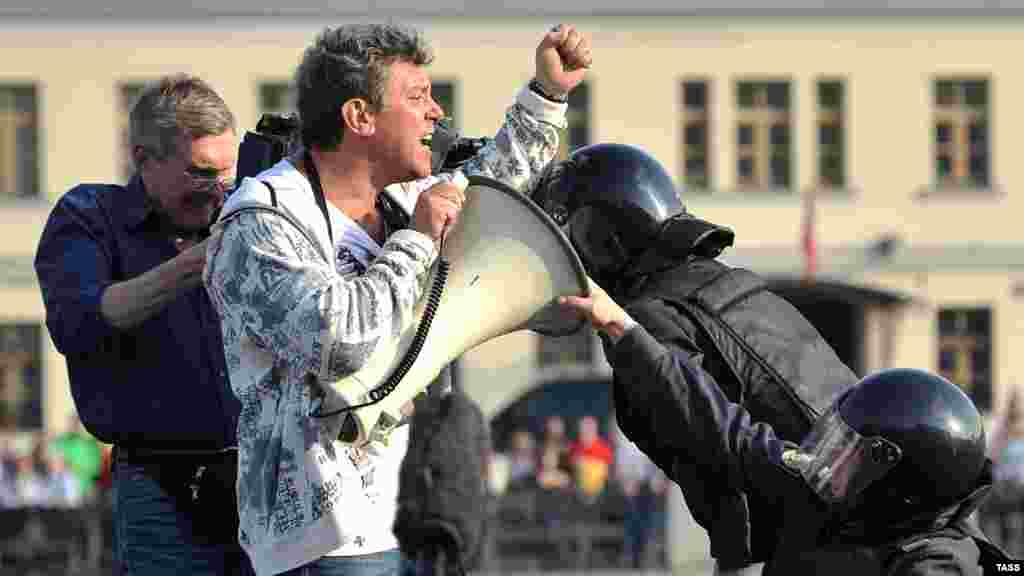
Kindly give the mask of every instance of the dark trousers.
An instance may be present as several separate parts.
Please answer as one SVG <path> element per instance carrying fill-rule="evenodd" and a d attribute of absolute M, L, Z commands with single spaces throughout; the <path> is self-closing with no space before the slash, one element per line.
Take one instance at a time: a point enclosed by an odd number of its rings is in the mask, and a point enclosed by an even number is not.
<path fill-rule="evenodd" d="M 369 554 L 354 556 L 325 556 L 313 562 L 281 574 L 280 576 L 399 576 L 403 571 L 404 562 L 399 551 L 396 549 Z"/>
<path fill-rule="evenodd" d="M 250 576 L 254 573 L 246 555 L 238 543 L 237 499 L 235 493 L 237 462 L 234 452 L 208 455 L 155 455 L 115 448 L 113 465 L 114 553 L 117 573 L 126 576 L 144 575 L 167 576 L 183 574 L 217 576 Z"/>

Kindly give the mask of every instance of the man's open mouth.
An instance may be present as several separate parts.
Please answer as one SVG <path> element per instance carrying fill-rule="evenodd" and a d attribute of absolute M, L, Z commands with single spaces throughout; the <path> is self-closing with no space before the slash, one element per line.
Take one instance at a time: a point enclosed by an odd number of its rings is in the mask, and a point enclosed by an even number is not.
<path fill-rule="evenodd" d="M 429 148 L 433 145 L 432 144 L 433 135 L 432 133 L 421 137 L 420 142 L 422 143 L 421 144 Z"/>

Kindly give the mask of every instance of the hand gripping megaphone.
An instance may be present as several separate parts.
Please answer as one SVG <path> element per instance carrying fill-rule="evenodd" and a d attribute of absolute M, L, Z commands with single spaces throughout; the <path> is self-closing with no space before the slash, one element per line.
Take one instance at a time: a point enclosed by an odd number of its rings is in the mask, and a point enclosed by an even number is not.
<path fill-rule="evenodd" d="M 544 211 L 525 196 L 496 180 L 470 175 L 464 204 L 456 223 L 444 239 L 441 256 L 431 269 L 426 289 L 409 324 L 402 327 L 400 338 L 380 343 L 360 370 L 329 385 L 322 385 L 325 397 L 313 416 L 334 419 L 328 425 L 329 431 L 337 430 L 340 442 L 359 445 L 374 440 L 386 441 L 391 431 L 404 419 L 403 408 L 442 372 L 443 368 L 465 352 L 496 337 L 525 329 L 549 336 L 566 336 L 581 329 L 584 319 L 556 304 L 558 296 L 589 296 L 589 283 L 581 262 L 565 235 Z"/>

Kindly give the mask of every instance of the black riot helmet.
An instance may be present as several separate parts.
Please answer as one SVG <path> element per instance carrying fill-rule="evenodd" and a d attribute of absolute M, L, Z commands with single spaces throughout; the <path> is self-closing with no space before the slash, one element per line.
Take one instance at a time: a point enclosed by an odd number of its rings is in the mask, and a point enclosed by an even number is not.
<path fill-rule="evenodd" d="M 896 522 L 921 514 L 939 511 L 965 498 L 978 487 L 986 461 L 983 422 L 977 408 L 961 389 L 944 378 L 925 371 L 912 369 L 888 369 L 872 374 L 844 393 L 816 423 L 796 451 L 789 451 L 782 457 L 787 464 L 796 466 L 811 488 L 827 502 L 858 510 L 858 516 Z"/>
<path fill-rule="evenodd" d="M 659 162 L 640 148 L 622 144 L 605 143 L 581 147 L 562 162 L 552 162 L 542 175 L 531 196 L 566 232 L 590 276 L 614 295 L 618 287 L 637 277 L 681 261 L 691 254 L 714 257 L 733 242 L 734 235 L 731 230 L 692 217 L 686 210 L 671 178 Z"/>

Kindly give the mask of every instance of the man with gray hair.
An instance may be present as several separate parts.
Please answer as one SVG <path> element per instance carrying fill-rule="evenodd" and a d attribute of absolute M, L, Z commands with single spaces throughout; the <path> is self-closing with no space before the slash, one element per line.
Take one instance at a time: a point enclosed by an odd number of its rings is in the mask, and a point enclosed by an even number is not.
<path fill-rule="evenodd" d="M 233 183 L 238 149 L 234 116 L 215 90 L 199 78 L 173 74 L 146 88 L 130 113 L 130 137 L 136 172 L 127 184 L 80 184 L 63 195 L 54 206 L 38 245 L 35 266 L 47 314 L 47 328 L 57 348 L 66 358 L 72 394 L 80 419 L 91 434 L 114 446 L 113 470 L 115 557 L 120 573 L 155 575 L 251 575 L 251 567 L 237 540 L 237 509 L 235 505 L 236 433 L 239 404 L 229 388 L 218 319 L 199 280 L 205 263 L 205 244 L 201 240 Z"/>
<path fill-rule="evenodd" d="M 402 562 L 393 530 L 400 466 L 408 445 L 408 426 L 398 426 L 388 437 L 360 445 L 338 443 L 339 419 L 316 419 L 329 384 L 359 369 L 377 346 L 394 344 L 423 292 L 422 281 L 436 256 L 438 239 L 455 220 L 464 200 L 465 175 L 432 176 L 430 140 L 443 111 L 432 98 L 427 66 L 433 57 L 419 33 L 399 26 L 357 24 L 325 30 L 306 51 L 295 77 L 304 148 L 254 178 L 246 179 L 228 201 L 210 239 L 204 281 L 220 316 L 232 388 L 243 404 L 238 430 L 240 539 L 258 574 L 381 574 L 398 572 Z M 571 26 L 559 26 L 545 34 L 536 50 L 536 77 L 517 94 L 496 137 L 462 168 L 464 172 L 487 175 L 523 192 L 557 151 L 558 131 L 565 126 L 566 96 L 582 79 L 591 60 L 589 41 Z"/>

